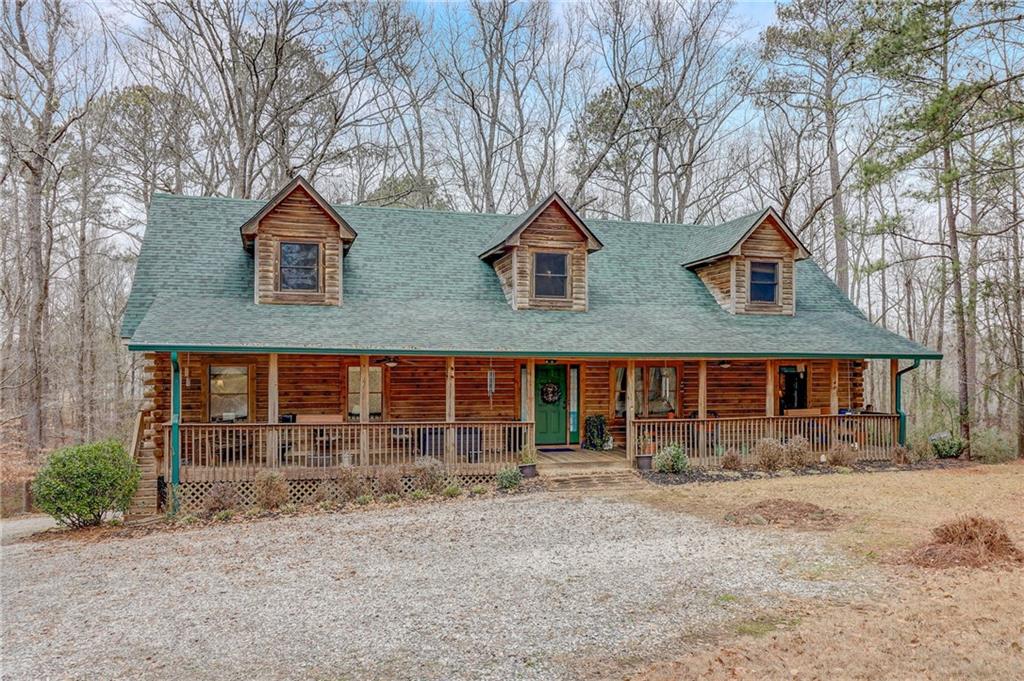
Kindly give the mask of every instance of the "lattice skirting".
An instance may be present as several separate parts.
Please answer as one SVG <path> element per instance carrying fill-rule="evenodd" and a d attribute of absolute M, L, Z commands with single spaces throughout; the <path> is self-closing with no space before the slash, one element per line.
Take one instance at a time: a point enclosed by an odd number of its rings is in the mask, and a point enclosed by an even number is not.
<path fill-rule="evenodd" d="M 180 513 L 196 513 L 202 511 L 205 497 L 215 484 L 226 484 L 234 487 L 240 504 L 245 507 L 255 506 L 255 498 L 252 480 L 220 483 L 209 481 L 189 481 L 181 483 L 177 492 L 178 508 Z M 332 484 L 330 479 L 289 479 L 289 502 L 297 504 L 305 504 L 312 503 L 321 484 Z M 494 483 L 494 474 L 451 475 L 451 481 L 466 490 L 475 485 Z M 411 476 L 403 476 L 402 485 L 405 494 L 411 493 L 415 486 L 415 479 Z M 376 493 L 376 479 L 369 475 L 365 480 Z"/>

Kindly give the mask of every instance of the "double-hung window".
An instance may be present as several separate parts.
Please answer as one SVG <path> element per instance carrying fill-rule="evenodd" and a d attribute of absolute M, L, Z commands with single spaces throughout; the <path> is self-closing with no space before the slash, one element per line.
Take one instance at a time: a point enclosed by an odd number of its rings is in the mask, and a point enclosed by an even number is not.
<path fill-rule="evenodd" d="M 752 261 L 750 265 L 750 280 L 749 301 L 755 303 L 763 303 L 774 304 L 778 302 L 778 262 Z"/>
<path fill-rule="evenodd" d="M 569 255 L 564 253 L 536 252 L 533 257 L 534 291 L 534 297 L 541 298 L 564 299 L 569 298 L 568 269 Z"/>
<path fill-rule="evenodd" d="M 320 288 L 319 262 L 320 258 L 320 247 L 319 243 L 297 242 L 281 242 L 280 247 L 279 287 L 280 291 L 317 292 Z"/>

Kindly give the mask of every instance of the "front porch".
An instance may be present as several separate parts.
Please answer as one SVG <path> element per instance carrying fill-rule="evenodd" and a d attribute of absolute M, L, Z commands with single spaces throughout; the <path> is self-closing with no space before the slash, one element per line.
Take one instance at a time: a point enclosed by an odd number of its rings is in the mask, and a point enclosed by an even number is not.
<path fill-rule="evenodd" d="M 250 482 L 260 470 L 274 470 L 308 492 L 317 482 L 353 469 L 370 478 L 387 467 L 409 474 L 427 462 L 442 466 L 450 475 L 474 482 L 520 462 L 525 452 L 536 453 L 542 473 L 589 464 L 633 467 L 636 456 L 671 445 L 683 446 L 694 465 L 716 467 L 729 449 L 751 464 L 754 444 L 765 437 L 785 442 L 798 435 L 807 439 L 814 452 L 824 452 L 837 443 L 849 444 L 861 459 L 887 459 L 900 438 L 899 415 L 865 409 L 863 389 L 864 360 L 843 359 L 662 359 L 460 357 L 149 352 L 146 383 L 150 406 L 144 413 L 139 447 L 157 459 L 156 473 L 172 485 L 192 485 L 201 490 L 216 482 Z M 587 417 L 603 417 L 610 439 L 610 450 L 587 450 Z M 892 404 L 897 388 L 893 371 Z"/>

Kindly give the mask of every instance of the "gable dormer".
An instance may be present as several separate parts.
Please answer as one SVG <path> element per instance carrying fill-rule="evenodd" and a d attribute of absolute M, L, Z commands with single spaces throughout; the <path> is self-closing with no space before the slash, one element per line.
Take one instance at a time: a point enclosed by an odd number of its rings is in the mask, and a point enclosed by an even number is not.
<path fill-rule="evenodd" d="M 734 314 L 774 314 L 793 315 L 795 311 L 796 274 L 795 262 L 811 255 L 796 235 L 772 208 L 763 211 L 736 219 L 710 229 L 701 252 L 684 265 L 700 278 L 722 308 Z"/>
<path fill-rule="evenodd" d="M 601 249 L 604 245 L 556 191 L 523 216 L 517 217 L 498 231 L 488 248 L 479 257 L 492 265 L 499 278 L 507 301 L 516 310 L 532 309 L 586 311 L 588 307 L 587 261 L 589 254 Z"/>
<path fill-rule="evenodd" d="M 256 304 L 292 304 L 341 305 L 343 300 L 343 259 L 357 236 L 351 227 L 303 177 L 296 177 L 240 228 L 243 244 L 254 256 L 254 296 Z"/>

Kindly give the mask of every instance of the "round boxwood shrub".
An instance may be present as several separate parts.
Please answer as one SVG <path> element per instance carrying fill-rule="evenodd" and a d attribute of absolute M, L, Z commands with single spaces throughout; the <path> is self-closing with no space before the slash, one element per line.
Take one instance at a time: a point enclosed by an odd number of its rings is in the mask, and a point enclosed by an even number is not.
<path fill-rule="evenodd" d="M 53 453 L 44 468 L 38 473 L 33 484 L 33 492 L 36 506 L 53 517 L 59 524 L 74 527 L 99 525 L 106 513 L 117 511 L 126 512 L 137 489 L 139 480 L 139 469 L 121 443 L 113 440 L 63 448 Z"/>

